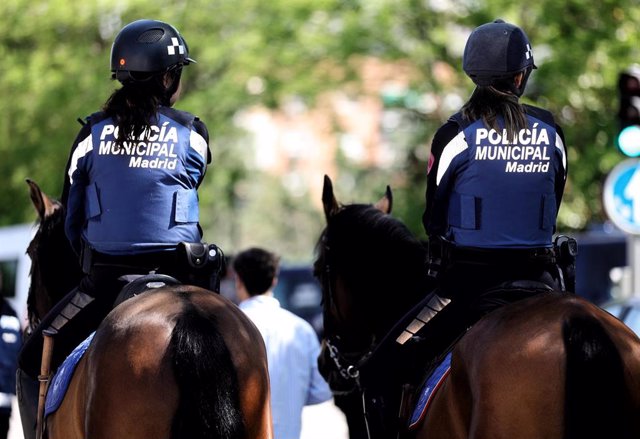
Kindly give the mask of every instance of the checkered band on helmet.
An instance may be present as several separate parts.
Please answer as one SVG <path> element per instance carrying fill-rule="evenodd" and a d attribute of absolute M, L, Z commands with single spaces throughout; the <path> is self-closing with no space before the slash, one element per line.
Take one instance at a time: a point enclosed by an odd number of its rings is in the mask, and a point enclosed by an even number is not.
<path fill-rule="evenodd" d="M 527 36 L 521 28 L 498 19 L 491 23 L 486 23 L 474 29 L 467 41 L 463 55 L 463 71 L 478 85 L 486 86 L 491 85 L 497 80 L 510 77 L 529 68 L 536 68 L 534 62 L 532 48 Z"/>
<path fill-rule="evenodd" d="M 161 21 L 143 19 L 128 24 L 119 32 L 114 41 L 111 52 L 111 70 L 119 81 L 135 79 L 133 73 L 160 73 L 176 66 L 187 65 L 195 61 L 189 57 L 187 42 L 174 27 Z"/>

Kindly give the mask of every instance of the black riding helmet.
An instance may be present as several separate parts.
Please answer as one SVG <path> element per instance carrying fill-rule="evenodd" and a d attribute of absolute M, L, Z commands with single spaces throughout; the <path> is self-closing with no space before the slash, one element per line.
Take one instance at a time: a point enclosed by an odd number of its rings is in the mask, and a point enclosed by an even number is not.
<path fill-rule="evenodd" d="M 512 24 L 507 23 L 499 18 L 493 22 L 484 24 L 473 30 L 466 43 L 463 55 L 463 69 L 476 85 L 483 86 L 490 86 L 513 76 L 520 72 L 525 72 L 525 79 L 517 94 L 521 95 L 531 70 L 536 68 L 530 43 L 527 36 L 522 29 Z"/>
<path fill-rule="evenodd" d="M 181 67 L 196 62 L 189 57 L 187 43 L 177 30 L 169 24 L 156 20 L 142 19 L 128 24 L 119 32 L 114 41 L 111 52 L 111 69 L 114 79 L 118 79 L 122 83 L 147 78 L 155 73 L 162 73 L 172 69 Z"/>

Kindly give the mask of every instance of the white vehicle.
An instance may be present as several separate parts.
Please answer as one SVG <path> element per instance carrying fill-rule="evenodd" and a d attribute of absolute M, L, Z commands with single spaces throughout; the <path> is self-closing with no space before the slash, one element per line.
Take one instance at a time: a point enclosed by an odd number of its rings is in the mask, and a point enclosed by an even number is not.
<path fill-rule="evenodd" d="M 26 252 L 28 246 L 36 230 L 35 226 L 31 224 L 22 224 L 24 225 L 9 226 L 0 228 L 0 270 L 2 277 L 1 291 L 3 296 L 6 297 L 18 315 L 23 326 L 26 326 L 27 320 L 27 300 L 31 262 Z"/>

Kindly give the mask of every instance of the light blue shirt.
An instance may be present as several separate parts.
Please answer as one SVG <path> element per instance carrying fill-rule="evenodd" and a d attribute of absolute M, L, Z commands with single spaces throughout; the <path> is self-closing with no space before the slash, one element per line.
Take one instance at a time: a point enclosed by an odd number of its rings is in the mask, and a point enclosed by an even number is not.
<path fill-rule="evenodd" d="M 281 308 L 278 300 L 270 296 L 258 295 L 241 302 L 239 306 L 245 312 L 258 328 L 262 335 L 266 346 L 270 380 L 272 412 L 274 431 L 274 439 L 299 439 L 301 431 L 301 414 L 304 406 L 325 402 L 332 398 L 332 393 L 327 383 L 318 372 L 317 363 L 320 347 L 316 333 L 308 322 L 287 310 Z"/>

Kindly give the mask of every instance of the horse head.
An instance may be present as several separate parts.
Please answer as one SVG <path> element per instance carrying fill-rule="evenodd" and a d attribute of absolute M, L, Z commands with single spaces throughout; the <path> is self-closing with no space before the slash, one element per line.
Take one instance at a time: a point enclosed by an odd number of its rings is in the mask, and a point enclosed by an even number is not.
<path fill-rule="evenodd" d="M 31 260 L 30 276 L 31 280 L 27 301 L 29 324 L 31 328 L 35 327 L 54 304 L 73 288 L 77 285 L 82 274 L 76 255 L 65 235 L 64 230 L 65 208 L 59 201 L 52 199 L 44 193 L 34 181 L 28 179 L 31 200 L 38 215 L 38 228 L 27 249 L 27 253 Z"/>
<path fill-rule="evenodd" d="M 425 245 L 412 234 L 404 224 L 390 215 L 392 204 L 392 193 L 388 186 L 382 198 L 376 204 L 354 204 L 344 205 L 337 201 L 334 195 L 331 180 L 325 176 L 322 199 L 326 221 L 326 225 L 317 244 L 314 271 L 322 286 L 325 340 L 336 341 L 343 352 L 352 352 L 355 356 L 366 353 L 371 346 L 380 340 L 400 317 L 431 289 L 431 281 L 427 274 L 427 253 Z"/>

